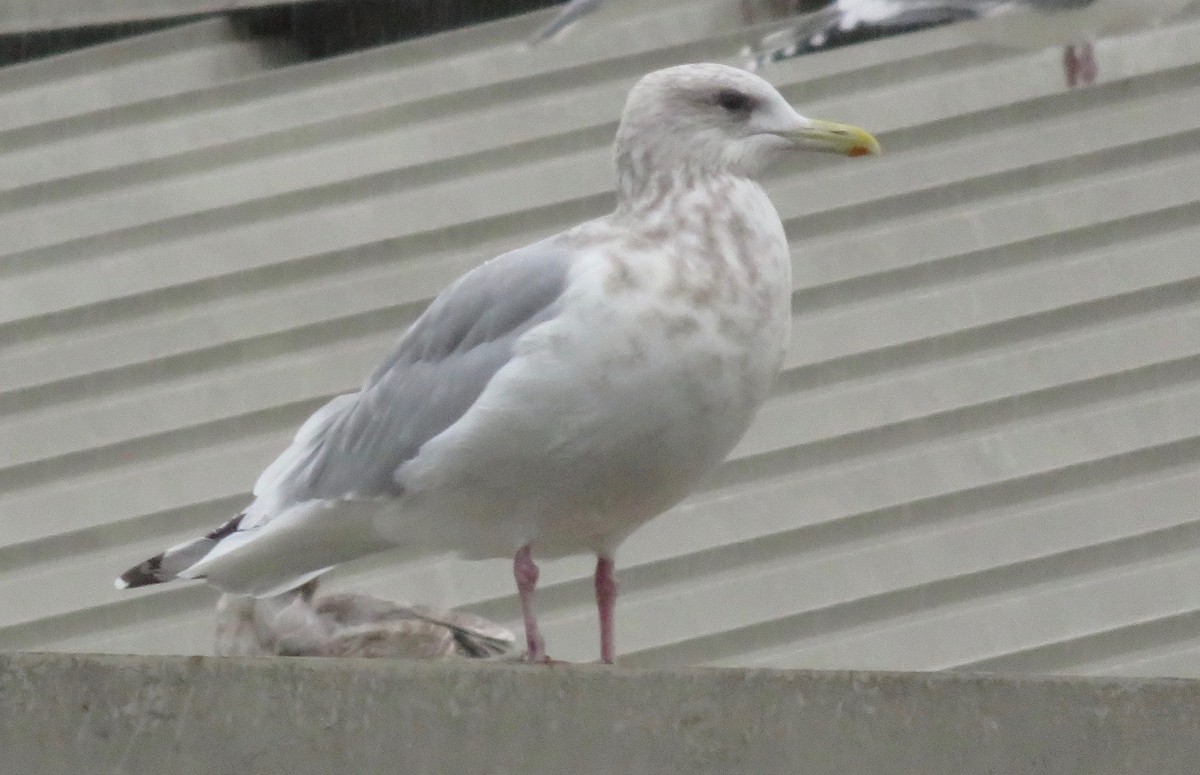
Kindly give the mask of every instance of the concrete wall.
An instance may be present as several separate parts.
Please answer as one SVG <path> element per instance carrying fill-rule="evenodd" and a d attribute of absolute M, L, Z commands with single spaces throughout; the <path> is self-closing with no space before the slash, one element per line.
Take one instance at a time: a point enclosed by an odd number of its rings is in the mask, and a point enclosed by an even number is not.
<path fill-rule="evenodd" d="M 585 666 L 501 666 L 344 660 L 238 659 L 14 654 L 0 657 L 0 752 L 5 773 L 111 773 L 246 774 L 502 773 L 796 775 L 883 775 L 1194 774 L 1200 761 L 1200 681 L 986 677 L 948 674 L 842 673 L 723 670 L 630 670 Z"/>

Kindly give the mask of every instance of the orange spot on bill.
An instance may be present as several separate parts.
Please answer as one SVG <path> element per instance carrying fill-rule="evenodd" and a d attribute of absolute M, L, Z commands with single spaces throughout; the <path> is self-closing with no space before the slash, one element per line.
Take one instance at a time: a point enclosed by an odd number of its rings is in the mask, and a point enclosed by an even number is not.
<path fill-rule="evenodd" d="M 850 149 L 847 156 L 854 157 L 858 157 L 867 155 L 871 155 L 871 150 L 864 146 L 855 146 Z"/>

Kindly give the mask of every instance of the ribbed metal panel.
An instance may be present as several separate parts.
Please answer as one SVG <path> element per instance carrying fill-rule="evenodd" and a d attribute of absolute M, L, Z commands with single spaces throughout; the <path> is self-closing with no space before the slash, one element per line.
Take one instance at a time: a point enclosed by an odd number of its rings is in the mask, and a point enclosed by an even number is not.
<path fill-rule="evenodd" d="M 727 464 L 687 503 L 638 532 L 620 554 L 619 642 L 627 664 L 697 663 L 856 668 L 1039 670 L 1200 675 L 1200 102 L 1200 15 L 1098 46 L 1102 83 L 1069 93 L 1061 87 L 1060 53 L 987 49 L 950 27 L 782 63 L 766 73 L 807 114 L 860 123 L 879 133 L 886 156 L 861 162 L 806 157 L 769 183 L 793 243 L 796 271 L 795 340 L 775 396 Z M 57 74 L 120 70 L 103 48 L 0 73 L 0 105 L 24 99 L 24 118 L 0 131 L 0 648 L 204 653 L 211 643 L 211 591 L 181 584 L 119 594 L 110 578 L 135 561 L 229 516 L 305 415 L 332 394 L 354 388 L 396 335 L 450 279 L 485 258 L 606 210 L 611 202 L 608 148 L 625 91 L 641 72 L 683 60 L 730 59 L 745 40 L 734 3 L 708 2 L 602 13 L 561 44 L 528 51 L 519 42 L 544 16 L 526 17 L 314 64 L 197 79 L 190 56 L 161 63 L 181 89 L 92 104 L 75 114 L 21 89 L 55 87 Z M 468 563 L 410 552 L 368 559 L 338 573 L 339 586 L 472 610 L 512 624 L 518 609 L 507 562 Z M 590 660 L 596 653 L 588 558 L 546 564 L 540 606 L 554 656 Z M 196 28 L 158 34 L 195 42 Z"/>

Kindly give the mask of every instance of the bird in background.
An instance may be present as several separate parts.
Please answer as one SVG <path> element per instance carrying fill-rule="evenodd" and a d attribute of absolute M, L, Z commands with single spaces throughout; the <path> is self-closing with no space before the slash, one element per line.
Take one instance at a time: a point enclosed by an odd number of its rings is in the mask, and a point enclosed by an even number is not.
<path fill-rule="evenodd" d="M 575 25 L 584 17 L 596 10 L 603 4 L 604 0 L 568 0 L 552 18 L 534 32 L 527 40 L 528 45 L 535 46 L 558 37 Z"/>
<path fill-rule="evenodd" d="M 796 17 L 788 26 L 764 36 L 755 48 L 743 53 L 752 57 L 747 66 L 753 70 L 788 58 L 858 42 L 958 22 L 978 22 L 963 28 L 982 41 L 1021 48 L 1042 48 L 1055 45 L 1064 45 L 1063 64 L 1067 87 L 1092 84 L 1100 74 L 1094 51 L 1094 41 L 1098 38 L 1122 34 L 1154 26 L 1183 10 L 1194 0 L 836 0 L 826 8 Z"/>
<path fill-rule="evenodd" d="M 755 71 L 785 59 L 848 45 L 958 22 L 978 22 L 967 27 L 978 40 L 1005 46 L 1034 49 L 1063 45 L 1063 67 L 1068 88 L 1094 83 L 1100 73 L 1094 50 L 1094 40 L 1153 27 L 1183 10 L 1196 0 L 834 0 L 825 8 L 801 13 L 810 4 L 797 0 L 766 0 L 771 16 L 796 14 L 786 27 L 772 31 L 740 53 L 747 58 L 746 68 Z M 600 6 L 604 0 L 569 0 L 558 13 L 528 39 L 531 46 L 558 37 Z M 757 14 L 751 0 L 738 0 L 744 24 L 753 23 Z"/>
<path fill-rule="evenodd" d="M 318 581 L 314 579 L 296 589 L 276 596 L 257 598 L 223 594 L 217 604 L 215 653 L 220 656 L 304 656 L 433 659 L 457 657 L 491 659 L 509 656 L 515 651 L 516 638 L 512 632 L 485 619 L 463 612 L 399 603 L 354 592 L 318 594 Z"/>
<path fill-rule="evenodd" d="M 539 559 L 593 553 L 602 662 L 615 659 L 615 552 L 635 529 L 680 501 L 736 444 L 769 393 L 787 347 L 791 324 L 791 257 L 779 215 L 756 178 L 783 158 L 807 150 L 859 156 L 879 153 L 877 140 L 860 128 L 803 117 L 765 80 L 740 68 L 695 63 L 660 70 L 641 77 L 627 98 L 614 143 L 616 206 L 611 213 L 492 259 L 464 275 L 438 295 L 357 391 L 335 397 L 303 423 L 291 445 L 259 476 L 247 508 L 206 535 L 170 548 L 121 574 L 117 587 L 138 587 L 177 579 L 202 579 L 228 594 L 266 598 L 300 588 L 339 563 L 400 546 L 454 552 L 466 558 L 512 558 L 530 662 L 548 659 L 534 608 Z"/>
<path fill-rule="evenodd" d="M 567 0 L 552 17 L 527 38 L 527 44 L 532 47 L 561 37 L 580 22 L 585 17 L 599 9 L 606 0 Z M 736 0 L 742 23 L 748 25 L 757 21 L 764 16 L 775 19 L 796 14 L 813 5 L 813 0 Z"/>

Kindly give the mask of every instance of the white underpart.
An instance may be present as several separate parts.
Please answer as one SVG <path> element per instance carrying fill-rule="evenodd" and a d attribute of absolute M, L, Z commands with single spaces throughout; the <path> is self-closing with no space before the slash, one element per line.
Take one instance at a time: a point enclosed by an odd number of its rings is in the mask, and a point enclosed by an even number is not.
<path fill-rule="evenodd" d="M 456 550 L 467 557 L 506 557 L 533 540 L 538 557 L 551 557 L 586 551 L 609 554 L 635 528 L 680 500 L 702 475 L 723 458 L 742 435 L 780 366 L 790 326 L 790 262 L 777 214 L 758 184 L 745 180 L 725 179 L 671 194 L 639 224 L 638 231 L 653 231 L 660 225 L 674 235 L 668 242 L 638 247 L 637 233 L 609 219 L 582 227 L 594 245 L 576 269 L 564 299 L 565 314 L 529 333 L 518 345 L 519 356 L 503 369 L 469 412 L 400 470 L 399 478 L 411 494 L 381 515 L 379 529 L 399 542 L 417 538 L 423 545 Z M 746 277 L 735 246 L 723 243 L 715 257 L 704 253 L 704 212 L 714 206 L 713 186 L 724 192 L 723 206 L 747 215 L 756 236 L 756 281 Z M 678 288 L 690 288 L 695 296 L 708 277 L 725 273 L 738 280 L 722 285 L 724 298 L 697 304 Z"/>
<path fill-rule="evenodd" d="M 1022 0 L 1014 0 L 999 6 L 990 18 L 966 26 L 976 38 L 989 42 L 1013 47 L 1040 48 L 1055 45 L 1065 45 L 1127 33 L 1156 26 L 1188 5 L 1193 0 L 1099 0 L 1085 7 L 1056 10 L 1038 10 Z"/>
<path fill-rule="evenodd" d="M 1184 9 L 1194 0 L 1098 0 L 1085 6 L 1072 8 L 1054 8 L 1052 4 L 1042 4 L 1035 0 L 981 0 L 973 5 L 987 18 L 963 26 L 981 40 L 1014 47 L 1039 48 L 1054 45 L 1065 45 L 1153 27 Z M 860 26 L 887 23 L 914 9 L 963 6 L 953 0 L 837 0 L 835 5 L 839 15 L 837 26 L 843 31 L 850 31 Z"/>
<path fill-rule="evenodd" d="M 618 209 L 563 234 L 555 244 L 568 257 L 565 280 L 547 316 L 521 334 L 473 402 L 391 472 L 391 488 L 369 482 L 375 495 L 345 490 L 313 499 L 305 485 L 320 473 L 311 453 L 343 408 L 354 408 L 354 396 L 339 398 L 304 423 L 293 445 L 262 474 L 238 529 L 178 576 L 205 579 L 224 591 L 263 596 L 289 589 L 343 561 L 399 545 L 457 552 L 468 557 L 509 557 L 528 544 L 539 559 L 589 551 L 608 557 L 633 530 L 681 500 L 736 444 L 769 391 L 785 352 L 790 327 L 791 269 L 787 242 L 777 213 L 761 187 L 750 178 L 795 142 L 784 136 L 808 125 L 767 82 L 741 71 L 716 65 L 692 65 L 654 73 L 635 86 L 617 135 Z M 750 90 L 759 105 L 752 120 L 738 121 L 712 99 L 722 85 Z M 387 436 L 364 443 L 340 435 L 344 466 L 388 459 Z M 507 297 L 497 293 L 489 302 L 502 309 Z M 364 431 L 393 426 L 367 423 Z"/>
<path fill-rule="evenodd" d="M 894 17 L 902 8 L 904 0 L 840 0 L 835 4 L 841 13 L 838 27 L 844 31 L 852 30 L 862 24 L 872 24 L 886 21 Z"/>
<path fill-rule="evenodd" d="M 428 444 L 397 473 L 407 495 L 391 501 L 307 502 L 291 506 L 255 530 L 233 535 L 183 576 L 203 576 L 220 588 L 258 595 L 275 594 L 350 558 L 395 545 L 414 545 L 473 558 L 507 557 L 531 541 L 542 558 L 585 552 L 609 554 L 636 528 L 679 501 L 737 443 L 768 392 L 783 358 L 790 329 L 791 266 L 786 239 L 774 207 L 756 182 L 723 175 L 666 193 L 658 207 L 640 214 L 635 224 L 610 216 L 577 229 L 590 248 L 577 264 L 563 300 L 563 314 L 527 333 L 517 344 L 518 355 L 499 372 L 467 414 Z M 273 503 L 268 469 L 249 519 Z M 737 244 L 726 222 L 740 218 L 750 244 Z M 661 231 L 672 236 L 665 242 L 650 242 L 643 235 Z M 319 569 L 298 577 L 292 569 L 319 564 Z M 318 429 L 319 417 L 305 424 Z"/>

